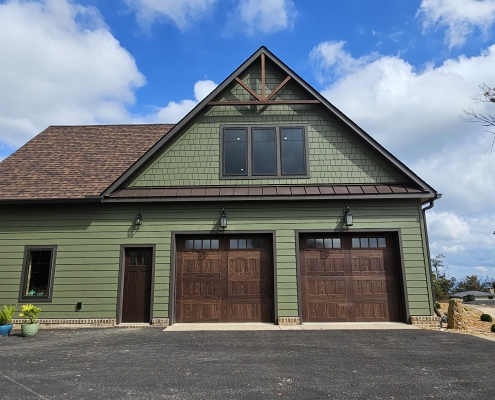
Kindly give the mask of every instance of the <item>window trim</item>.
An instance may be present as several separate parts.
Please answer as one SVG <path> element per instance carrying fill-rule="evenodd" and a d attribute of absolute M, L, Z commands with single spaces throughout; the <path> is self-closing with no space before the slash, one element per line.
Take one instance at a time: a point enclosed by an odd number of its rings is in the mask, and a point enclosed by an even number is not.
<path fill-rule="evenodd" d="M 21 278 L 19 292 L 18 303 L 29 303 L 52 302 L 55 271 L 58 245 L 26 245 L 24 248 L 24 256 L 23 260 Z M 29 257 L 31 251 L 51 251 L 52 253 L 48 283 L 48 296 L 45 297 L 29 296 L 24 295 L 28 269 Z"/>
<path fill-rule="evenodd" d="M 309 158 L 309 154 L 308 123 L 301 124 L 248 124 L 238 125 L 232 124 L 224 125 L 220 125 L 220 145 L 219 164 L 220 168 L 219 175 L 219 180 L 251 180 L 274 179 L 306 179 L 310 178 Z M 277 173 L 273 175 L 253 175 L 252 159 L 253 155 L 253 138 L 252 129 L 275 129 L 276 137 L 276 151 Z M 281 128 L 299 128 L 303 130 L 304 159 L 305 173 L 296 175 L 286 175 L 282 174 L 281 142 L 280 140 L 281 132 Z M 224 161 L 224 133 L 225 129 L 246 129 L 247 135 L 247 175 L 228 175 L 224 173 L 225 162 Z"/>

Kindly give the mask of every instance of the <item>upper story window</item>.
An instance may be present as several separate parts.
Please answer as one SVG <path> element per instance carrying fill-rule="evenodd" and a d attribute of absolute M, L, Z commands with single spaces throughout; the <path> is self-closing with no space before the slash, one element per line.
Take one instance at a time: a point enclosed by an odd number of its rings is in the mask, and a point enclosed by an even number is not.
<path fill-rule="evenodd" d="M 271 177 L 308 177 L 307 156 L 307 136 L 305 127 L 299 126 L 277 127 L 269 127 L 252 126 L 248 127 L 223 127 L 222 132 L 222 178 L 237 177 L 256 178 Z"/>

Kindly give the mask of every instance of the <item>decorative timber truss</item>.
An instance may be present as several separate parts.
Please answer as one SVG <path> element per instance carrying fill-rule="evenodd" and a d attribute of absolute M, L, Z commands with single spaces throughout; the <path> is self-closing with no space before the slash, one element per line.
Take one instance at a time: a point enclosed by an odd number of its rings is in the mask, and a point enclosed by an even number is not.
<path fill-rule="evenodd" d="M 273 98 L 287 83 L 291 78 L 290 74 L 266 97 L 265 76 L 266 76 L 265 61 L 265 54 L 261 53 L 261 94 L 257 93 L 238 77 L 235 77 L 235 81 L 241 85 L 244 89 L 256 99 L 252 101 L 211 101 L 206 105 L 211 106 L 255 105 L 278 105 L 301 104 L 318 104 L 322 103 L 318 99 L 310 100 L 273 100 Z"/>

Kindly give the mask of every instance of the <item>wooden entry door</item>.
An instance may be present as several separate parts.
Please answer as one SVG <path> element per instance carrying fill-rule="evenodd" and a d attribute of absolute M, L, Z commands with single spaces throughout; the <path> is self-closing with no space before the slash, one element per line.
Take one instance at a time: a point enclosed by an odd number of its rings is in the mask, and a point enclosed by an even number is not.
<path fill-rule="evenodd" d="M 122 314 L 122 322 L 127 323 L 149 323 L 151 318 L 150 310 L 151 304 L 152 261 L 153 252 L 153 248 L 125 248 L 125 263 Z"/>
<path fill-rule="evenodd" d="M 176 322 L 274 322 L 274 290 L 272 252 L 272 241 L 270 236 L 236 235 L 234 236 L 201 236 L 180 238 L 177 243 Z"/>
<path fill-rule="evenodd" d="M 324 234 L 301 234 L 300 249 L 302 313 L 303 322 L 374 321 L 403 321 L 403 304 L 399 281 L 399 266 L 396 255 L 396 242 L 391 234 L 364 234 L 360 233 Z"/>

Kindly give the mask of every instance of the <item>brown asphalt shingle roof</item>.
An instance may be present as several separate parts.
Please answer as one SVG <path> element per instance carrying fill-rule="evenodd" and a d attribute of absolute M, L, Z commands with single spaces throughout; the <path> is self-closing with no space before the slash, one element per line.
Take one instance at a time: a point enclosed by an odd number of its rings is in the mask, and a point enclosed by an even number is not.
<path fill-rule="evenodd" d="M 106 125 L 84 126 L 53 126 L 48 128 L 0 163 L 0 200 L 80 199 L 99 195 L 128 169 L 173 127 L 173 125 L 157 124 L 149 125 Z"/>

